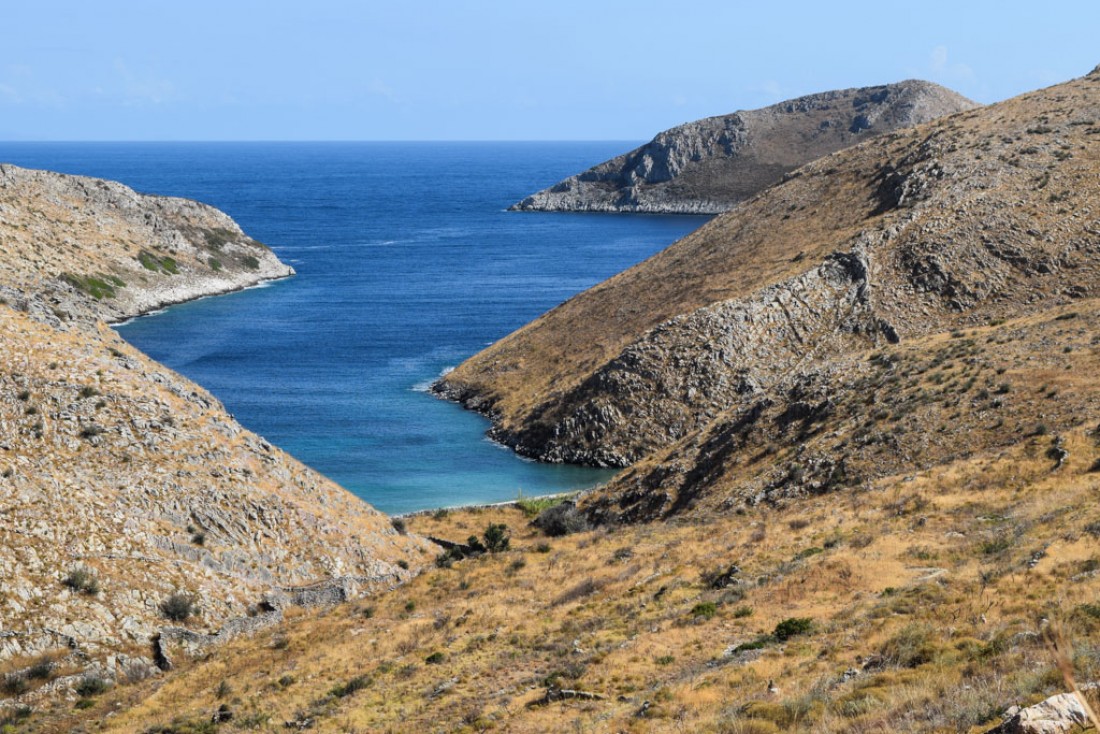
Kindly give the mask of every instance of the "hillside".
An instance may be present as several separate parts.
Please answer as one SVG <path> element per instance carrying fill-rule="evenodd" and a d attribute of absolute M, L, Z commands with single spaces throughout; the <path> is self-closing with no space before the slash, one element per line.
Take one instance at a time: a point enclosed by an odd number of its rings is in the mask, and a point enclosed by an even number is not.
<path fill-rule="evenodd" d="M 494 418 L 493 436 L 529 457 L 624 467 L 675 444 L 699 443 L 707 430 L 758 404 L 791 405 L 786 396 L 800 382 L 831 371 L 844 381 L 847 367 L 834 361 L 858 352 L 941 333 L 1034 314 L 1095 294 L 1100 278 L 1097 163 L 1100 122 L 1100 73 L 882 137 L 814 162 L 643 263 L 579 295 L 467 361 L 443 379 L 436 390 Z M 611 491 L 630 492 L 621 480 Z"/>
<path fill-rule="evenodd" d="M 277 622 L 291 605 L 329 603 L 398 584 L 423 562 L 428 543 L 396 532 L 387 518 L 243 428 L 206 391 L 134 350 L 103 324 L 164 304 L 238 288 L 292 272 L 267 249 L 245 236 L 229 216 L 196 202 L 139 195 L 120 184 L 1 166 L 0 179 L 0 513 L 0 708 L 78 685 L 85 670 L 109 680 L 150 675 L 169 664 L 178 645 L 198 651 L 209 642 Z"/>
<path fill-rule="evenodd" d="M 169 674 L 82 690 L 36 710 L 9 706 L 6 722 L 36 734 L 82 731 L 213 734 L 247 731 L 384 732 L 694 732 L 713 734 L 916 732 L 1025 734 L 1080 731 L 1087 715 L 1068 693 L 1079 681 L 1095 708 L 1100 690 L 1100 551 L 1100 382 L 1099 222 L 1096 217 L 1100 67 L 1086 78 L 879 139 L 811 164 L 655 257 L 567 303 L 460 367 L 440 387 L 497 416 L 499 437 L 521 437 L 549 457 L 632 464 L 609 485 L 570 501 L 548 498 L 401 518 L 397 539 L 436 538 L 435 563 L 388 592 L 318 610 L 291 609 L 269 626 L 178 662 Z M 42 655 L 24 659 L 25 671 L 43 665 Z"/>
<path fill-rule="evenodd" d="M 409 518 L 411 531 L 457 540 L 502 523 L 512 531 L 510 549 L 427 570 L 391 594 L 293 618 L 253 638 L 236 641 L 166 676 L 84 699 L 84 706 L 39 713 L 26 722 L 31 732 L 99 731 L 162 734 L 301 731 L 321 732 L 498 731 L 535 734 L 550 731 L 731 734 L 902 732 L 987 733 L 1011 707 L 1032 705 L 1067 689 L 1049 643 L 1054 628 L 1063 630 L 1080 681 L 1100 678 L 1097 538 L 1100 518 L 1094 502 L 1100 480 L 1089 468 L 1100 454 L 1095 433 L 1077 429 L 1060 435 L 1070 457 L 1056 470 L 1045 455 L 1050 436 L 910 476 L 889 476 L 856 491 L 796 499 L 780 509 L 763 505 L 734 514 L 575 532 L 547 538 L 516 507 L 439 513 Z"/>
<path fill-rule="evenodd" d="M 780 180 L 784 174 L 815 159 L 882 134 L 976 107 L 975 103 L 941 86 L 916 79 L 893 84 L 825 92 L 782 102 L 769 107 L 697 120 L 662 132 L 645 145 L 564 180 L 513 205 L 512 210 L 674 213 L 716 213 L 725 211 Z"/>

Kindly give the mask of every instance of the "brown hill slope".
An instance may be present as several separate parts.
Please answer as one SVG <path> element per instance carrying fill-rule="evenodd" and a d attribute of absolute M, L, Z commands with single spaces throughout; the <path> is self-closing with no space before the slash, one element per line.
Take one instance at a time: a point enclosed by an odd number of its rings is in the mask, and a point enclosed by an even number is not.
<path fill-rule="evenodd" d="M 694 121 L 663 132 L 643 146 L 569 178 L 514 205 L 512 210 L 692 213 L 715 213 L 724 211 L 780 180 L 785 173 L 813 160 L 878 135 L 976 107 L 975 103 L 938 85 L 916 79 L 893 84 L 812 94 L 764 108 Z"/>
<path fill-rule="evenodd" d="M 543 459 L 625 466 L 710 424 L 723 410 L 749 405 L 787 381 L 838 356 L 895 341 L 1034 312 L 1093 293 L 1100 282 L 1100 188 L 1096 184 L 1100 137 L 1100 72 L 1081 79 L 880 138 L 813 163 L 643 263 L 578 296 L 462 364 L 442 381 L 438 390 L 494 417 L 494 436 L 525 454 Z"/>
<path fill-rule="evenodd" d="M 1096 435 L 1078 429 L 1061 435 L 1070 457 L 1056 471 L 1044 454 L 1050 437 L 1027 438 L 1017 446 L 908 476 L 890 476 L 857 491 L 794 499 L 782 509 L 761 505 L 739 513 L 606 528 L 548 539 L 514 507 L 409 518 L 412 531 L 459 540 L 496 522 L 512 528 L 511 550 L 428 570 L 395 592 L 319 614 L 297 617 L 258 637 L 237 641 L 160 679 L 117 688 L 82 708 L 36 713 L 27 721 L 28 731 L 188 732 L 287 731 L 335 732 L 496 731 L 543 733 L 549 731 L 746 733 L 987 732 L 1011 704 L 1029 705 L 1066 689 L 1043 634 L 1049 620 L 1061 624 L 1073 644 L 1073 662 L 1081 682 L 1100 677 L 1097 538 L 1100 520 L 1095 501 L 1100 475 L 1088 470 L 1100 453 Z M 554 687 L 590 696 L 566 697 L 540 705 Z M 233 718 L 212 726 L 219 708 Z"/>
<path fill-rule="evenodd" d="M 121 184 L 0 166 L 0 627 L 0 709 L 11 697 L 26 702 L 81 680 L 56 676 L 88 669 L 109 680 L 152 672 L 153 638 L 163 629 L 185 623 L 189 631 L 165 635 L 199 648 L 220 630 L 245 630 L 276 622 L 284 605 L 335 600 L 399 583 L 424 561 L 427 542 L 395 532 L 387 518 L 243 428 L 204 390 L 132 349 L 102 323 L 167 303 L 237 288 L 293 272 L 221 212 L 191 201 L 139 195 Z M 176 594 L 194 602 L 195 613 L 183 621 L 164 604 Z M 53 673 L 36 677 L 24 669 L 29 656 L 49 656 Z M 295 586 L 322 584 L 306 593 Z"/>

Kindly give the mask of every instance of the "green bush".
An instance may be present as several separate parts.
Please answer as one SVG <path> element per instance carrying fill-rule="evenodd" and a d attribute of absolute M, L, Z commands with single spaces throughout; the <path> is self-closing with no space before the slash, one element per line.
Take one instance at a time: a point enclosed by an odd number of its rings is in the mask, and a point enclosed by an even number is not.
<path fill-rule="evenodd" d="M 777 624 L 773 633 L 776 640 L 783 642 L 793 637 L 808 633 L 813 629 L 813 619 L 806 617 L 794 617 L 783 620 Z"/>
<path fill-rule="evenodd" d="M 491 553 L 496 553 L 508 550 L 510 543 L 510 538 L 505 524 L 496 524 L 490 523 L 483 534 L 485 548 Z"/>
<path fill-rule="evenodd" d="M 711 619 L 717 614 L 717 605 L 713 602 L 700 602 L 695 605 L 690 612 L 690 616 L 694 618 L 701 617 L 705 619 Z"/>

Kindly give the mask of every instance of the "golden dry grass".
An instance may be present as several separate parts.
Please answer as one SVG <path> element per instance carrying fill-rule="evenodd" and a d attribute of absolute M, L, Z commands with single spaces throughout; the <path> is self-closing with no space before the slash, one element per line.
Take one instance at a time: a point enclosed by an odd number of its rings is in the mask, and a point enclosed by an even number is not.
<path fill-rule="evenodd" d="M 1088 472 L 1097 453 L 1097 437 L 1080 428 L 1065 435 L 1070 460 L 1055 472 L 1025 444 L 906 477 L 890 477 L 867 489 L 796 501 L 783 510 L 758 508 L 720 519 L 599 529 L 560 538 L 545 538 L 513 507 L 459 511 L 409 518 L 412 531 L 460 540 L 500 521 L 512 530 L 512 550 L 426 571 L 403 588 L 362 602 L 292 619 L 275 631 L 234 643 L 160 680 L 114 691 L 78 718 L 41 719 L 40 730 L 68 731 L 81 719 L 88 731 L 149 732 L 153 727 L 207 720 L 222 702 L 233 708 L 235 718 L 217 731 L 282 731 L 285 722 L 311 720 L 311 732 L 485 731 L 540 732 L 563 729 L 594 732 L 917 731 L 979 731 L 1012 703 L 1029 703 L 1063 689 L 1061 674 L 1040 633 L 1049 619 L 1061 622 L 1073 641 L 1078 678 L 1091 681 L 1100 671 L 1099 620 L 1092 604 L 1099 590 L 1100 474 Z M 732 646 L 757 639 L 791 616 L 813 618 L 812 632 L 764 645 L 756 659 L 723 655 Z M 599 694 L 605 698 L 528 706 L 552 684 Z M 738 565 L 740 586 L 711 589 L 705 574 Z M 717 605 L 712 619 L 691 611 L 707 601 Z M 364 686 L 347 694 L 339 688 L 359 677 Z"/>

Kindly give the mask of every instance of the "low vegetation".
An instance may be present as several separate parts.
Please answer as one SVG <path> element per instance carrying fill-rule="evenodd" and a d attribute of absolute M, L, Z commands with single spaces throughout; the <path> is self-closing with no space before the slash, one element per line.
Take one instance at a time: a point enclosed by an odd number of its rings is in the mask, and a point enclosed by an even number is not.
<path fill-rule="evenodd" d="M 1072 663 L 1080 681 L 1100 679 L 1099 557 L 1095 545 L 1097 477 L 1087 471 L 1100 449 L 1090 426 L 1060 433 L 1070 457 L 1053 472 L 1040 436 L 1013 448 L 824 497 L 809 497 L 778 508 L 759 506 L 728 517 L 583 530 L 551 539 L 517 506 L 404 517 L 407 532 L 447 539 L 475 538 L 486 549 L 428 570 L 394 592 L 289 620 L 277 629 L 231 643 L 168 677 L 101 693 L 91 714 L 124 701 L 123 710 L 103 723 L 104 731 L 145 731 L 206 721 L 228 700 L 235 722 L 263 713 L 267 732 L 308 725 L 310 731 L 507 731 L 752 732 L 982 731 L 996 723 L 1007 705 L 1033 703 L 1066 688 L 1048 641 L 1049 624 L 1058 624 L 1073 643 Z M 505 528 L 508 546 L 489 553 L 489 528 Z M 994 554 L 984 550 L 988 538 L 1017 538 Z M 549 691 L 571 691 L 562 704 L 544 705 Z M 217 684 L 234 681 L 228 694 Z"/>

